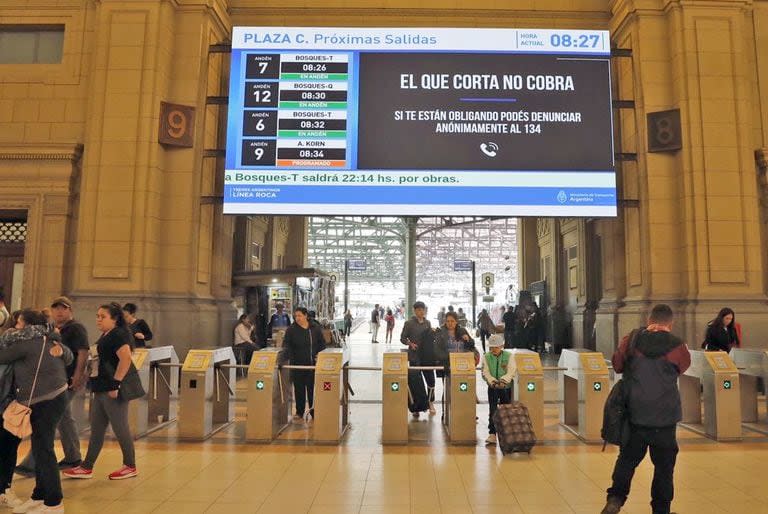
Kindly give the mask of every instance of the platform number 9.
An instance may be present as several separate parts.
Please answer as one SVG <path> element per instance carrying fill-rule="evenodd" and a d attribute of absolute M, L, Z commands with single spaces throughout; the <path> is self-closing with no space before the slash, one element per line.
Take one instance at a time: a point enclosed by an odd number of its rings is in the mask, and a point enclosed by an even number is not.
<path fill-rule="evenodd" d="M 186 135 L 188 127 L 188 121 L 185 113 L 179 110 L 170 110 L 167 115 L 167 134 L 174 139 L 181 139 Z"/>
<path fill-rule="evenodd" d="M 256 159 L 257 160 L 261 160 L 264 154 L 264 149 L 262 148 L 256 148 L 254 151 L 254 155 Z"/>

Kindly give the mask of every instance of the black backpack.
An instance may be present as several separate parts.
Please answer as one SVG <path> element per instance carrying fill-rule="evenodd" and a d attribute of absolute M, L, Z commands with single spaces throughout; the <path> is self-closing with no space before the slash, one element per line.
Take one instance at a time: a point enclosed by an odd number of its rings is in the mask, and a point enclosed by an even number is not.
<path fill-rule="evenodd" d="M 612 388 L 604 406 L 603 421 L 601 431 L 601 437 L 604 441 L 602 451 L 608 443 L 622 447 L 628 442 L 630 429 L 629 394 L 629 382 L 622 377 Z M 635 348 L 637 339 L 643 329 L 636 329 L 630 334 L 626 360 L 624 367 L 624 375 L 628 373 L 630 359 Z"/>

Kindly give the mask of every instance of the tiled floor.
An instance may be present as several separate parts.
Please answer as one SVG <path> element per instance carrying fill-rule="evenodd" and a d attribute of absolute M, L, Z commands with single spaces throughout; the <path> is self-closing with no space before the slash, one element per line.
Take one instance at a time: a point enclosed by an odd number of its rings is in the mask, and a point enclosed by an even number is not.
<path fill-rule="evenodd" d="M 120 464 L 120 450 L 114 442 L 108 443 L 96 467 L 97 478 L 87 481 L 64 481 L 65 503 L 68 513 L 161 513 L 184 514 L 202 513 L 425 514 L 517 514 L 600 513 L 616 453 L 613 447 L 602 453 L 600 447 L 583 445 L 557 424 L 557 405 L 547 405 L 546 441 L 529 455 L 503 457 L 495 447 L 450 447 L 437 417 L 410 422 L 412 445 L 385 448 L 380 445 L 380 405 L 371 402 L 379 395 L 377 381 L 352 376 L 358 395 L 351 407 L 352 424 L 342 445 L 335 447 L 306 445 L 310 428 L 297 425 L 272 445 L 263 446 L 240 443 L 242 428 L 238 422 L 203 443 L 177 443 L 173 426 L 137 443 L 139 478 L 110 483 L 105 476 Z M 752 433 L 746 443 L 717 443 L 680 429 L 681 450 L 676 471 L 676 499 L 672 509 L 681 514 L 768 513 L 768 439 Z M 636 472 L 633 492 L 623 512 L 647 514 L 652 467 L 646 460 Z M 374 364 L 381 350 L 363 343 L 354 345 L 355 360 L 365 364 Z M 478 436 L 484 438 L 487 405 L 478 405 Z M 18 478 L 13 487 L 22 495 L 30 492 L 33 480 Z M 364 327 L 355 340 L 367 340 Z M 238 419 L 242 417 L 243 404 L 238 404 Z"/>

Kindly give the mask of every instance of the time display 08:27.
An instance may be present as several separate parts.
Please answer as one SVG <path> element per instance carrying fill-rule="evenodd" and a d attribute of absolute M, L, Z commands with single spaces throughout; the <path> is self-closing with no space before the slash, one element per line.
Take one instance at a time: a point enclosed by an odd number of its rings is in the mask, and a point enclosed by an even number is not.
<path fill-rule="evenodd" d="M 597 48 L 600 43 L 601 36 L 598 34 L 582 34 L 574 36 L 567 34 L 552 34 L 550 37 L 550 43 L 552 47 L 583 48 Z"/>

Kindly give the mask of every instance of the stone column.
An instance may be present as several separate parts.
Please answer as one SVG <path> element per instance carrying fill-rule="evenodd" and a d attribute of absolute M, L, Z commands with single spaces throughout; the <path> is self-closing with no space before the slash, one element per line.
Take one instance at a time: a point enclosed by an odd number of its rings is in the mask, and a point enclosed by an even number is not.
<path fill-rule="evenodd" d="M 624 174 L 624 195 L 639 197 L 639 208 L 625 210 L 627 289 L 626 306 L 621 309 L 620 332 L 624 332 L 640 321 L 655 302 L 668 302 L 679 314 L 676 331 L 692 346 L 700 344 L 707 323 L 723 305 L 730 305 L 744 324 L 747 344 L 762 345 L 761 336 L 768 334 L 768 320 L 766 316 L 764 263 L 760 252 L 765 245 L 758 223 L 757 182 L 755 178 L 753 126 L 757 101 L 749 84 L 754 80 L 751 59 L 752 3 L 737 1 L 712 2 L 667 0 L 659 2 L 620 0 L 612 2 L 614 38 L 620 47 L 631 47 L 634 53 L 630 70 L 636 109 L 633 122 L 622 121 L 626 136 L 636 139 L 638 156 L 636 174 Z M 681 111 L 683 149 L 673 153 L 647 153 L 647 113 L 677 108 Z"/>

